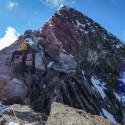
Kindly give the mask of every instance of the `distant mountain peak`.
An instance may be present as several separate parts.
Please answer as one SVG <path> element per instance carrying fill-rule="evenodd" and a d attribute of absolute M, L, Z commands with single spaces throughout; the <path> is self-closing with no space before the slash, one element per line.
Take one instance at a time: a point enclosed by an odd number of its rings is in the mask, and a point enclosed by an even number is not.
<path fill-rule="evenodd" d="M 66 7 L 64 4 L 61 4 L 58 9 L 60 9 Z"/>
<path fill-rule="evenodd" d="M 71 8 L 63 4 L 61 4 L 58 8 L 56 12 L 59 13 L 63 10 L 69 10 Z"/>

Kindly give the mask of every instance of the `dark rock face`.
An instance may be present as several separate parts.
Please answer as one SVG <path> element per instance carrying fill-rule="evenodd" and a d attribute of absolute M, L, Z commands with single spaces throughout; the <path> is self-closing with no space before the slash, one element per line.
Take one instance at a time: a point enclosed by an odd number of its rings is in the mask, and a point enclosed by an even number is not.
<path fill-rule="evenodd" d="M 91 72 L 98 71 L 98 75 L 100 75 L 102 79 L 104 79 L 110 83 L 115 83 L 117 74 L 118 73 L 119 65 L 124 56 L 125 49 L 123 44 L 121 43 L 119 39 L 118 39 L 110 33 L 109 33 L 102 27 L 91 19 L 87 17 L 81 13 L 71 8 L 62 7 L 52 18 L 49 23 L 46 23 L 43 29 L 43 33 L 48 34 L 54 34 L 58 40 L 58 41 L 62 43 L 65 50 L 74 56 L 77 61 L 83 67 L 81 67 L 83 70 Z M 112 76 L 109 79 L 108 76 Z M 121 56 L 119 58 L 118 54 L 119 55 Z M 53 33 L 50 32 L 53 31 Z"/>
<path fill-rule="evenodd" d="M 30 105 L 32 105 L 35 110 L 46 113 L 49 113 L 51 104 L 54 101 L 60 102 L 77 108 L 84 109 L 88 112 L 95 114 L 102 115 L 108 118 L 114 122 L 116 121 L 121 122 L 121 115 L 118 101 L 116 98 L 115 90 L 117 77 L 120 63 L 124 57 L 125 53 L 125 45 L 120 42 L 116 37 L 109 33 L 102 27 L 91 19 L 79 12 L 71 8 L 68 8 L 64 6 L 59 9 L 49 21 L 45 23 L 44 27 L 38 31 L 33 33 L 39 36 L 45 35 L 48 39 L 49 42 L 47 47 L 53 50 L 56 46 L 57 51 L 60 51 L 60 47 L 63 52 L 70 54 L 77 63 L 77 68 L 76 73 L 72 74 L 62 74 L 61 72 L 53 70 L 48 70 L 46 74 L 44 74 L 41 72 L 35 74 L 29 73 L 25 73 L 25 79 L 18 73 L 18 79 L 25 80 L 29 90 L 27 96 L 30 100 Z M 3 58 L 0 61 L 2 64 L 0 68 L 3 66 L 7 67 L 0 71 L 2 75 L 4 71 L 9 77 L 13 74 L 17 79 L 17 75 L 13 72 L 9 73 L 9 68 L 11 67 L 5 65 L 6 59 L 10 56 L 12 51 L 16 49 L 18 42 L 6 49 L 5 49 L 0 52 L 0 58 Z M 107 115 L 107 111 L 111 116 Z"/>
<path fill-rule="evenodd" d="M 120 64 L 124 57 L 125 53 L 125 45 L 121 43 L 119 39 L 118 39 L 110 33 L 108 32 L 101 26 L 88 17 L 77 11 L 71 8 L 61 7 L 55 14 L 44 26 L 41 32 L 42 34 L 46 35 L 51 42 L 55 42 L 55 40 L 62 43 L 63 48 L 69 53 L 73 55 L 79 66 L 78 67 L 77 73 L 73 76 L 66 79 L 62 87 L 57 91 L 57 95 L 61 98 L 60 100 L 67 104 L 71 105 L 75 107 L 83 108 L 92 113 L 98 114 L 102 111 L 102 107 L 106 109 L 115 116 L 119 112 L 118 103 L 114 96 L 113 91 L 116 87 L 116 83 Z M 117 117 L 116 120 L 121 119 Z M 103 89 L 99 90 L 102 86 Z M 94 88 L 92 87 L 94 83 Z M 98 90 L 93 89 L 95 88 L 98 89 Z M 67 97 L 65 100 L 65 96 Z M 121 114 L 118 115 L 121 116 Z"/>

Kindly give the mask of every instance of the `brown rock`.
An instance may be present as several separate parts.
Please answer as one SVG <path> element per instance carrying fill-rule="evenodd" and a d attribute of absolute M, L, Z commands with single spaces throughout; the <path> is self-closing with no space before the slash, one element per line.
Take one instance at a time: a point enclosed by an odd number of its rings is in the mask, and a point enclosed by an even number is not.
<path fill-rule="evenodd" d="M 51 110 L 50 115 L 47 121 L 46 125 L 61 125 L 59 124 L 68 125 L 119 125 L 121 124 L 116 124 L 112 123 L 106 119 L 101 116 L 92 115 L 88 113 L 83 110 L 81 110 L 73 108 L 70 107 L 62 104 L 53 102 L 53 104 L 51 106 Z"/>

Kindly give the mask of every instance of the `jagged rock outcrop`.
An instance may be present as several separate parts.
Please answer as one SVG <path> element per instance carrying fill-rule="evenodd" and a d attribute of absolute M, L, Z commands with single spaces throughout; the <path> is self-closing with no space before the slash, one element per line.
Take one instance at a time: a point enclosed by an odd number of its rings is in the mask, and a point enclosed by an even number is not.
<path fill-rule="evenodd" d="M 15 104 L 16 105 L 14 105 L 7 107 L 6 108 L 4 112 L 2 114 L 1 112 L 0 119 L 0 125 L 45 125 L 45 122 L 42 120 L 44 119 L 41 115 L 40 113 L 37 113 L 30 108 L 28 106 Z"/>
<path fill-rule="evenodd" d="M 15 96 L 17 102 L 21 102 L 30 104 L 37 111 L 49 114 L 50 110 L 51 104 L 54 101 L 60 102 L 71 106 L 76 108 L 83 109 L 93 114 L 102 115 L 114 122 L 121 122 L 121 112 L 119 106 L 119 102 L 116 98 L 115 88 L 120 64 L 123 59 L 125 55 L 125 45 L 118 39 L 110 33 L 109 33 L 101 26 L 88 17 L 79 12 L 75 9 L 62 6 L 45 24 L 42 29 L 34 32 L 34 34 L 37 37 L 46 36 L 48 40 L 46 47 L 51 52 L 56 49 L 58 53 L 57 55 L 62 52 L 71 57 L 77 64 L 76 72 L 63 74 L 61 70 L 48 69 L 46 75 L 42 72 L 36 72 L 35 74 L 29 71 L 22 74 L 21 67 L 19 63 L 12 66 L 5 65 L 8 59 L 11 55 L 13 51 L 17 49 L 18 44 L 17 42 L 7 48 L 3 49 L 0 53 L 0 78 L 4 79 L 3 86 L 9 83 L 14 79 L 17 79 L 21 83 L 23 82 L 27 90 L 25 95 L 26 99 L 22 98 L 24 95 L 17 99 L 18 95 Z M 66 63 L 64 58 L 62 65 L 65 67 L 63 64 L 67 64 Z M 12 102 L 10 100 L 8 103 Z"/>
<path fill-rule="evenodd" d="M 47 121 L 46 125 L 61 125 L 59 124 L 68 125 L 120 125 L 118 124 L 114 124 L 109 121 L 108 120 L 103 118 L 102 116 L 92 115 L 88 113 L 87 114 L 84 110 L 80 110 L 73 108 L 70 107 L 59 103 L 53 103 L 51 107 L 51 111 Z"/>
<path fill-rule="evenodd" d="M 119 124 L 113 124 L 113 123 L 106 119 L 101 116 L 93 115 L 88 113 L 83 110 L 73 108 L 60 103 L 53 102 L 51 106 L 51 111 L 49 116 L 46 122 L 45 120 L 47 115 L 44 114 L 38 113 L 34 111 L 29 107 L 25 105 L 20 105 L 16 104 L 9 106 L 4 109 L 4 112 L 0 114 L 0 125 L 61 125 L 59 124 L 68 125 L 88 125 L 121 125 Z"/>

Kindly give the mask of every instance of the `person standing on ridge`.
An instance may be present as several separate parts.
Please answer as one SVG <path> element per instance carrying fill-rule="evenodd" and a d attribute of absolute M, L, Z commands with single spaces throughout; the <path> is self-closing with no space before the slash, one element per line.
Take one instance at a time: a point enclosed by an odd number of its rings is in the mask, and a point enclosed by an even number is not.
<path fill-rule="evenodd" d="M 39 50 L 37 50 L 37 45 L 36 47 L 35 43 L 32 38 L 33 36 L 33 32 L 31 30 L 27 30 L 24 34 L 24 36 L 20 36 L 18 40 L 19 42 L 19 46 L 18 50 L 14 51 L 11 57 L 11 63 L 14 62 L 16 54 L 17 55 L 21 55 L 22 57 L 22 61 L 23 69 L 25 70 L 27 56 L 28 54 L 32 54 L 32 71 L 35 72 L 35 52 Z"/>
<path fill-rule="evenodd" d="M 25 36 L 20 36 L 18 40 L 19 44 L 19 46 L 18 50 L 14 51 L 11 57 L 11 62 L 10 60 L 11 63 L 14 62 L 16 54 L 17 55 L 22 55 L 22 62 L 23 66 L 25 66 L 27 54 L 28 49 L 28 45 L 24 37 Z"/>

